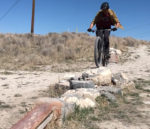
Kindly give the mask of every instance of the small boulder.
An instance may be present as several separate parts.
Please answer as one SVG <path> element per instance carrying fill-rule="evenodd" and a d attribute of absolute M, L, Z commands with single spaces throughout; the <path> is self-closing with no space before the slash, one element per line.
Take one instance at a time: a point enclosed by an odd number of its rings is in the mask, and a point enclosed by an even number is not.
<path fill-rule="evenodd" d="M 120 89 L 125 89 L 126 88 L 130 90 L 135 88 L 135 86 L 134 82 L 129 80 L 127 76 L 123 73 L 116 73 L 118 74 L 114 74 L 112 78 L 112 83 L 118 87 L 122 88 Z"/>
<path fill-rule="evenodd" d="M 108 100 L 108 101 L 112 102 L 116 102 L 116 97 L 112 94 L 108 92 L 103 92 L 102 91 L 101 96 L 105 96 Z"/>
<path fill-rule="evenodd" d="M 80 88 L 80 89 L 73 90 L 69 90 L 64 94 L 62 95 L 61 100 L 64 101 L 69 104 L 73 104 L 77 105 L 81 108 L 85 108 L 94 107 L 96 106 L 95 100 L 99 95 L 100 97 L 100 94 L 98 90 L 97 89 L 89 88 L 88 89 L 84 88 Z"/>
<path fill-rule="evenodd" d="M 75 80 L 71 80 L 70 83 L 70 89 L 84 88 L 94 88 L 94 83 L 91 81 L 85 81 Z"/>
<path fill-rule="evenodd" d="M 112 76 L 111 70 L 107 68 L 104 69 L 99 72 L 99 74 L 98 74 L 91 78 L 91 79 L 94 83 L 94 84 L 99 86 L 102 85 L 110 85 L 111 84 Z"/>
<path fill-rule="evenodd" d="M 104 91 L 104 92 L 108 92 L 112 94 L 117 94 L 122 95 L 122 91 L 121 88 L 119 88 L 111 86 L 102 86 L 104 87 L 99 87 L 98 90 L 100 93 Z"/>
<path fill-rule="evenodd" d="M 94 101 L 89 98 L 83 98 L 77 95 L 76 96 L 74 95 L 70 96 L 72 95 L 68 96 L 70 95 L 66 96 L 62 98 L 61 99 L 67 103 L 72 105 L 76 105 L 80 107 L 80 108 L 84 108 L 95 107 L 96 105 L 95 101 Z"/>
<path fill-rule="evenodd" d="M 123 53 L 121 51 L 113 48 L 110 48 L 111 59 L 110 57 L 109 62 L 114 63 L 118 63 L 119 61 L 120 55 Z"/>

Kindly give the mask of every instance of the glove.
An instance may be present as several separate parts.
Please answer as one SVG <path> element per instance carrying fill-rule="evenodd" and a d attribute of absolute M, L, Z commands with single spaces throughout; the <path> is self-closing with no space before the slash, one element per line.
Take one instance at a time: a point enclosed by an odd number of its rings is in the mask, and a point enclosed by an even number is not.
<path fill-rule="evenodd" d="M 112 28 L 112 31 L 116 31 L 118 29 L 116 28 Z"/>
<path fill-rule="evenodd" d="M 88 28 L 87 31 L 90 32 L 93 30 L 90 28 Z"/>

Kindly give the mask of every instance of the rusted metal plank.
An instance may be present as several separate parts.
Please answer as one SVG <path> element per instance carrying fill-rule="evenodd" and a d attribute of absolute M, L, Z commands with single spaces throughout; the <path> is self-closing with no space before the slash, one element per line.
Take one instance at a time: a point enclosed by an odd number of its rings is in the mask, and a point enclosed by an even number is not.
<path fill-rule="evenodd" d="M 51 114 L 41 123 L 42 124 L 38 126 L 37 129 L 44 129 L 47 125 L 52 119 L 53 117 L 53 113 Z"/>
<path fill-rule="evenodd" d="M 41 122 L 45 120 L 49 115 L 50 114 L 53 112 L 53 109 L 55 105 L 47 103 L 44 103 L 37 105 L 33 110 L 27 113 L 23 119 L 22 119 L 11 128 L 12 129 L 35 129 L 39 126 Z"/>

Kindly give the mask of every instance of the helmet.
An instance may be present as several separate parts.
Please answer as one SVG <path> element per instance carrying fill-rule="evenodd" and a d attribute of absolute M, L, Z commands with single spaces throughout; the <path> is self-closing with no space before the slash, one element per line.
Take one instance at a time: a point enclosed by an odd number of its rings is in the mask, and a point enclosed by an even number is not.
<path fill-rule="evenodd" d="M 102 10 L 109 9 L 109 3 L 108 2 L 104 2 L 100 5 L 102 6 L 100 7 Z"/>

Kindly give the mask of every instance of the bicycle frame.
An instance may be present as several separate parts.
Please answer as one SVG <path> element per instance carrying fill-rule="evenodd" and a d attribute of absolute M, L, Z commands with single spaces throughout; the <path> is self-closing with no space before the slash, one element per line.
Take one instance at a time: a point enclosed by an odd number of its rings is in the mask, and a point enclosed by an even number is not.
<path fill-rule="evenodd" d="M 110 34 L 111 29 L 100 29 L 102 30 L 97 30 L 96 32 L 96 36 L 100 38 L 101 40 L 101 44 L 100 45 L 102 46 L 101 51 L 102 52 L 105 54 L 104 51 L 105 53 L 104 48 L 104 43 L 105 45 L 104 39 L 104 35 L 105 31 L 109 31 Z"/>
<path fill-rule="evenodd" d="M 91 30 L 91 32 L 96 32 L 96 38 L 94 52 L 94 57 L 96 66 L 99 67 L 100 66 L 100 62 L 103 66 L 107 66 L 108 62 L 108 61 L 105 50 L 104 45 L 104 35 L 105 31 L 112 31 L 113 30 L 114 31 L 118 29 L 115 28 L 111 28 L 113 29 L 105 29 L 95 30 Z"/>

